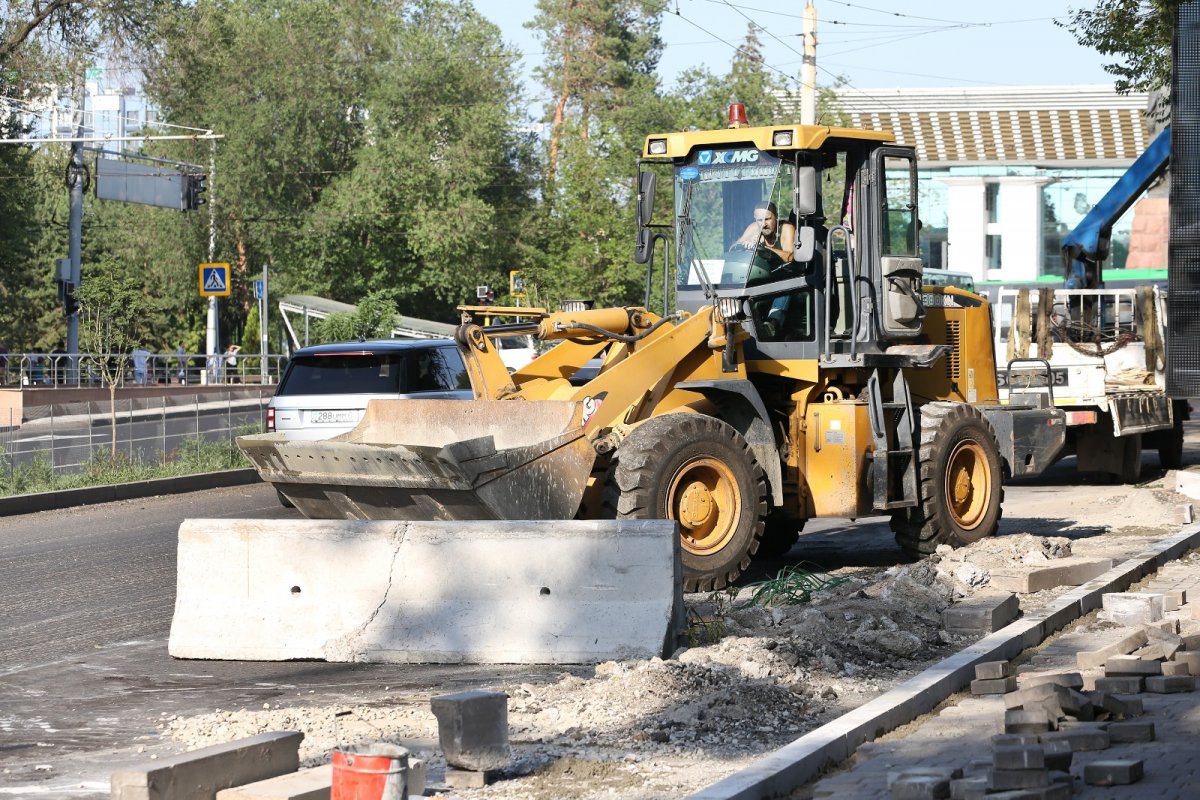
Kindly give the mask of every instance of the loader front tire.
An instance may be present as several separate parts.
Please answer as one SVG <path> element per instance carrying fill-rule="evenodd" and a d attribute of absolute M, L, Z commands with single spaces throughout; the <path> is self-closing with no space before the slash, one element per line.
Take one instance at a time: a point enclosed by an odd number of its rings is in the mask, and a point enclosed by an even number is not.
<path fill-rule="evenodd" d="M 918 451 L 919 505 L 893 512 L 891 523 L 898 544 L 912 556 L 932 554 L 940 544 L 957 547 L 994 535 L 998 528 L 1003 497 L 999 448 L 993 429 L 979 410 L 966 403 L 927 403 L 921 410 L 920 446 Z"/>
<path fill-rule="evenodd" d="M 685 592 L 718 591 L 730 583 L 748 566 L 762 534 L 767 507 L 765 478 L 743 437 L 728 424 L 700 413 L 674 413 L 652 418 L 633 430 L 614 452 L 605 489 L 605 511 L 611 517 L 627 519 L 669 519 L 679 522 Z"/>

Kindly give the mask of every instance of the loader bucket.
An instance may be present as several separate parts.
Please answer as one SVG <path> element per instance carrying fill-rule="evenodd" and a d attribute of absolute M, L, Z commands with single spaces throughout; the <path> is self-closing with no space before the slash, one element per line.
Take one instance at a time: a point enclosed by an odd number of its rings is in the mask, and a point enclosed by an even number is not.
<path fill-rule="evenodd" d="M 238 443 L 264 480 L 270 482 L 306 517 L 315 519 L 420 520 L 517 519 L 571 519 L 578 510 L 596 455 L 582 428 L 582 403 L 570 401 L 535 401 L 372 400 L 359 426 L 344 435 L 322 441 L 289 441 L 283 433 L 239 437 Z"/>

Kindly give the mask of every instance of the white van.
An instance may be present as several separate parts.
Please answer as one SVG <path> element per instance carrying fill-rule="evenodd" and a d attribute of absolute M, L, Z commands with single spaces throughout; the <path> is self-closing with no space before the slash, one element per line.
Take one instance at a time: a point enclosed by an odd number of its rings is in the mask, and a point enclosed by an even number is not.
<path fill-rule="evenodd" d="M 469 399 L 473 396 L 463 361 L 452 340 L 391 339 L 315 345 L 297 350 L 291 359 L 268 406 L 266 427 L 268 431 L 284 433 L 290 438 L 304 440 L 326 439 L 351 431 L 363 417 L 370 399 L 422 398 Z"/>

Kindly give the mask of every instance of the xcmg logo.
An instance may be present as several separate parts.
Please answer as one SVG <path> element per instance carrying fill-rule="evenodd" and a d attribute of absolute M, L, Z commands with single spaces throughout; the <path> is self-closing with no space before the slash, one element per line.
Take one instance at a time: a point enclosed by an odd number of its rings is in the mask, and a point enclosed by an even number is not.
<path fill-rule="evenodd" d="M 705 150 L 697 152 L 697 165 L 706 166 L 726 164 L 737 164 L 756 163 L 760 152 L 755 149 L 746 150 L 731 150 L 719 151 Z"/>

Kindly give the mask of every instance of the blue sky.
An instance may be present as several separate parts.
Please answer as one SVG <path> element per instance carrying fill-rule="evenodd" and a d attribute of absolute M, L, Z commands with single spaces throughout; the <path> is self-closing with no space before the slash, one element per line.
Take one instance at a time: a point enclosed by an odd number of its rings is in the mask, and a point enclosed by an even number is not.
<path fill-rule="evenodd" d="M 1077 44 L 1069 32 L 1054 25 L 1052 18 L 1065 18 L 1069 8 L 1092 8 L 1092 0 L 1010 0 L 1004 3 L 947 2 L 943 0 L 868 0 L 865 4 L 827 0 L 813 0 L 818 12 L 818 83 L 831 84 L 836 73 L 858 88 L 943 87 L 1111 83 L 1100 55 Z M 660 33 L 666 44 L 660 71 L 669 84 L 682 69 L 705 64 L 714 73 L 724 72 L 751 19 L 769 30 L 761 34 L 767 64 L 795 80 L 799 70 L 804 0 L 669 0 Z M 541 60 L 540 43 L 523 25 L 536 15 L 536 0 L 476 0 L 476 8 L 499 26 L 506 42 L 523 52 L 526 73 Z"/>

